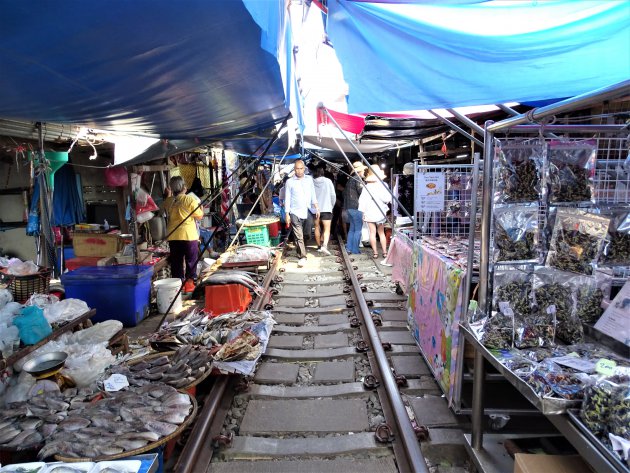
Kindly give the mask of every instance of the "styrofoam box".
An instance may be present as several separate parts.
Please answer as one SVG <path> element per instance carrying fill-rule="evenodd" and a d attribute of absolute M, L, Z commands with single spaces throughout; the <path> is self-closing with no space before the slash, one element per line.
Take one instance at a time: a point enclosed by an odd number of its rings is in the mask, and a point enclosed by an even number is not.
<path fill-rule="evenodd" d="M 48 463 L 46 469 L 40 473 L 55 473 L 56 470 L 61 472 L 63 470 L 57 470 L 60 467 L 68 467 L 74 470 L 79 470 L 83 472 L 88 473 L 91 471 L 95 464 L 94 462 L 78 462 L 74 463 L 58 462 L 51 462 L 53 463 Z"/>
<path fill-rule="evenodd" d="M 141 466 L 142 462 L 139 460 L 120 460 L 118 461 L 105 461 L 96 463 L 90 472 L 91 473 L 100 473 L 104 468 L 110 467 L 122 473 L 137 473 Z"/>
<path fill-rule="evenodd" d="M 6 465 L 0 469 L 0 473 L 8 473 L 16 471 L 19 469 L 29 471 L 35 471 L 39 473 L 43 473 L 43 469 L 46 467 L 46 463 L 42 462 L 29 462 L 31 463 L 26 463 L 12 464 Z"/>

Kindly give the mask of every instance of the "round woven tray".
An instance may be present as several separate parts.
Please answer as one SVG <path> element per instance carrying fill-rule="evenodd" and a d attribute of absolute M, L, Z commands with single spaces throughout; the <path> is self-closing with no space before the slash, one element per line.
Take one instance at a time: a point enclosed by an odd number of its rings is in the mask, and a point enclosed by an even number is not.
<path fill-rule="evenodd" d="M 177 352 L 175 351 L 167 351 L 146 355 L 143 357 L 128 362 L 129 367 L 139 363 L 143 361 L 149 361 L 158 358 L 162 356 L 168 356 L 169 358 Z M 211 373 L 211 368 L 210 364 L 205 372 L 189 385 L 179 388 L 178 387 L 178 391 L 185 392 L 192 388 L 196 386 L 208 377 Z M 157 382 L 161 382 L 158 379 Z"/>
<path fill-rule="evenodd" d="M 195 417 L 198 409 L 198 406 L 195 398 L 189 395 L 192 406 L 192 411 L 184 422 L 171 434 L 140 448 L 127 451 L 114 455 L 94 457 L 93 458 L 85 457 L 77 458 L 64 456 L 60 454 L 55 455 L 54 458 L 59 461 L 68 462 L 82 462 L 105 461 L 117 460 L 123 458 L 148 452 L 160 446 L 177 437 L 185 430 Z"/>

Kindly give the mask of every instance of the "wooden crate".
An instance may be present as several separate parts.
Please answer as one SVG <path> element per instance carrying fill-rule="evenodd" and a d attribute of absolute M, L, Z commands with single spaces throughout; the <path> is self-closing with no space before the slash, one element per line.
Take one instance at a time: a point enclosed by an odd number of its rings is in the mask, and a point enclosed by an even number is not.
<path fill-rule="evenodd" d="M 118 234 L 83 233 L 79 233 L 75 232 L 73 238 L 73 245 L 75 256 L 84 257 L 106 257 L 114 254 L 122 249 L 122 241 Z"/>

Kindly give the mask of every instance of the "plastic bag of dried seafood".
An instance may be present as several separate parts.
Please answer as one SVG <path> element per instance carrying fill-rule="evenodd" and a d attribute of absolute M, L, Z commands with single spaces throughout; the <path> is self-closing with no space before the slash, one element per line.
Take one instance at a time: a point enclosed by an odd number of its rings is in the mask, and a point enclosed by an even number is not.
<path fill-rule="evenodd" d="M 611 406 L 609 416 L 609 438 L 614 450 L 621 450 L 623 458 L 629 460 L 630 444 L 630 379 L 626 377 L 619 383 L 619 388 L 613 394 L 611 400 Z"/>
<path fill-rule="evenodd" d="M 582 323 L 592 324 L 596 323 L 603 313 L 602 302 L 605 300 L 609 300 L 612 283 L 612 275 L 597 270 L 593 276 L 574 275 L 564 283 L 572 290 L 576 304 L 576 316 L 580 319 Z"/>
<path fill-rule="evenodd" d="M 495 270 L 493 282 L 493 310 L 498 311 L 500 310 L 502 302 L 508 303 L 511 309 L 516 313 L 520 315 L 526 315 L 531 314 L 533 305 L 532 292 L 533 288 L 532 283 L 533 273 L 529 271 L 513 268 Z"/>
<path fill-rule="evenodd" d="M 446 185 L 447 191 L 461 191 L 465 190 L 470 189 L 473 177 L 472 172 L 451 171 L 446 171 Z"/>
<path fill-rule="evenodd" d="M 600 264 L 613 266 L 616 265 L 630 265 L 630 213 L 626 210 L 616 210 L 618 211 L 606 212 L 611 218 L 610 225 L 608 231 L 608 236 L 601 256 Z"/>
<path fill-rule="evenodd" d="M 585 388 L 591 377 L 583 373 L 575 373 L 561 367 L 550 360 L 545 360 L 537 365 L 535 369 L 525 380 L 534 390 L 539 396 L 550 397 L 557 397 L 569 400 L 573 400 L 582 399 Z"/>
<path fill-rule="evenodd" d="M 603 376 L 598 378 L 591 384 L 586 387 L 584 394 L 584 398 L 580 413 L 580 418 L 589 430 L 601 438 L 608 430 L 613 402 L 618 390 L 623 386 L 623 381 L 628 382 L 628 378 L 622 378 L 618 376 L 606 377 Z"/>
<path fill-rule="evenodd" d="M 540 262 L 541 255 L 539 243 L 538 216 L 538 204 L 529 204 L 513 205 L 496 208 L 494 214 L 494 233 L 495 261 L 516 263 L 535 262 Z"/>
<path fill-rule="evenodd" d="M 542 189 L 541 183 L 541 169 L 543 164 L 545 152 L 544 143 L 538 140 L 533 140 L 528 142 L 500 143 L 496 151 L 495 189 L 494 198 L 495 204 L 538 201 Z"/>
<path fill-rule="evenodd" d="M 555 314 L 555 337 L 569 344 L 583 342 L 584 336 L 582 323 L 577 314 L 574 294 L 568 282 L 573 278 L 575 274 L 560 271 L 549 268 L 538 268 L 534 275 L 534 299 L 538 313 L 543 319 L 546 314 Z"/>
<path fill-rule="evenodd" d="M 493 354 L 498 361 L 512 372 L 521 377 L 529 374 L 534 370 L 537 365 L 537 363 L 523 355 L 520 350 L 514 349 L 508 350 L 493 350 Z"/>
<path fill-rule="evenodd" d="M 596 140 L 554 140 L 549 143 L 548 150 L 548 163 L 546 175 L 548 186 L 548 199 L 550 203 L 559 203 L 594 202 L 594 183 L 597 148 Z"/>
<path fill-rule="evenodd" d="M 477 335 L 481 343 L 486 347 L 490 349 L 507 349 L 512 347 L 514 335 L 514 319 L 513 315 L 508 315 L 496 311 L 493 315 L 486 318 L 480 323 L 481 327 Z"/>
<path fill-rule="evenodd" d="M 550 247 L 545 264 L 566 271 L 589 275 L 593 275 L 593 270 L 598 261 L 608 230 L 610 219 L 601 216 L 575 209 L 569 209 L 559 208 L 556 215 L 556 219 L 551 239 Z"/>

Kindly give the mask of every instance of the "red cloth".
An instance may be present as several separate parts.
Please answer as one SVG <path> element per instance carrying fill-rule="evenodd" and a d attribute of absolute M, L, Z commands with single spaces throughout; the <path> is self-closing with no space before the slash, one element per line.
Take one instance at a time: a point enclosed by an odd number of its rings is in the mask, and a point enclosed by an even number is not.
<path fill-rule="evenodd" d="M 92 266 L 97 266 L 98 261 L 103 257 L 74 257 L 76 258 L 65 259 L 65 267 L 70 271 L 77 269 L 81 267 Z"/>

